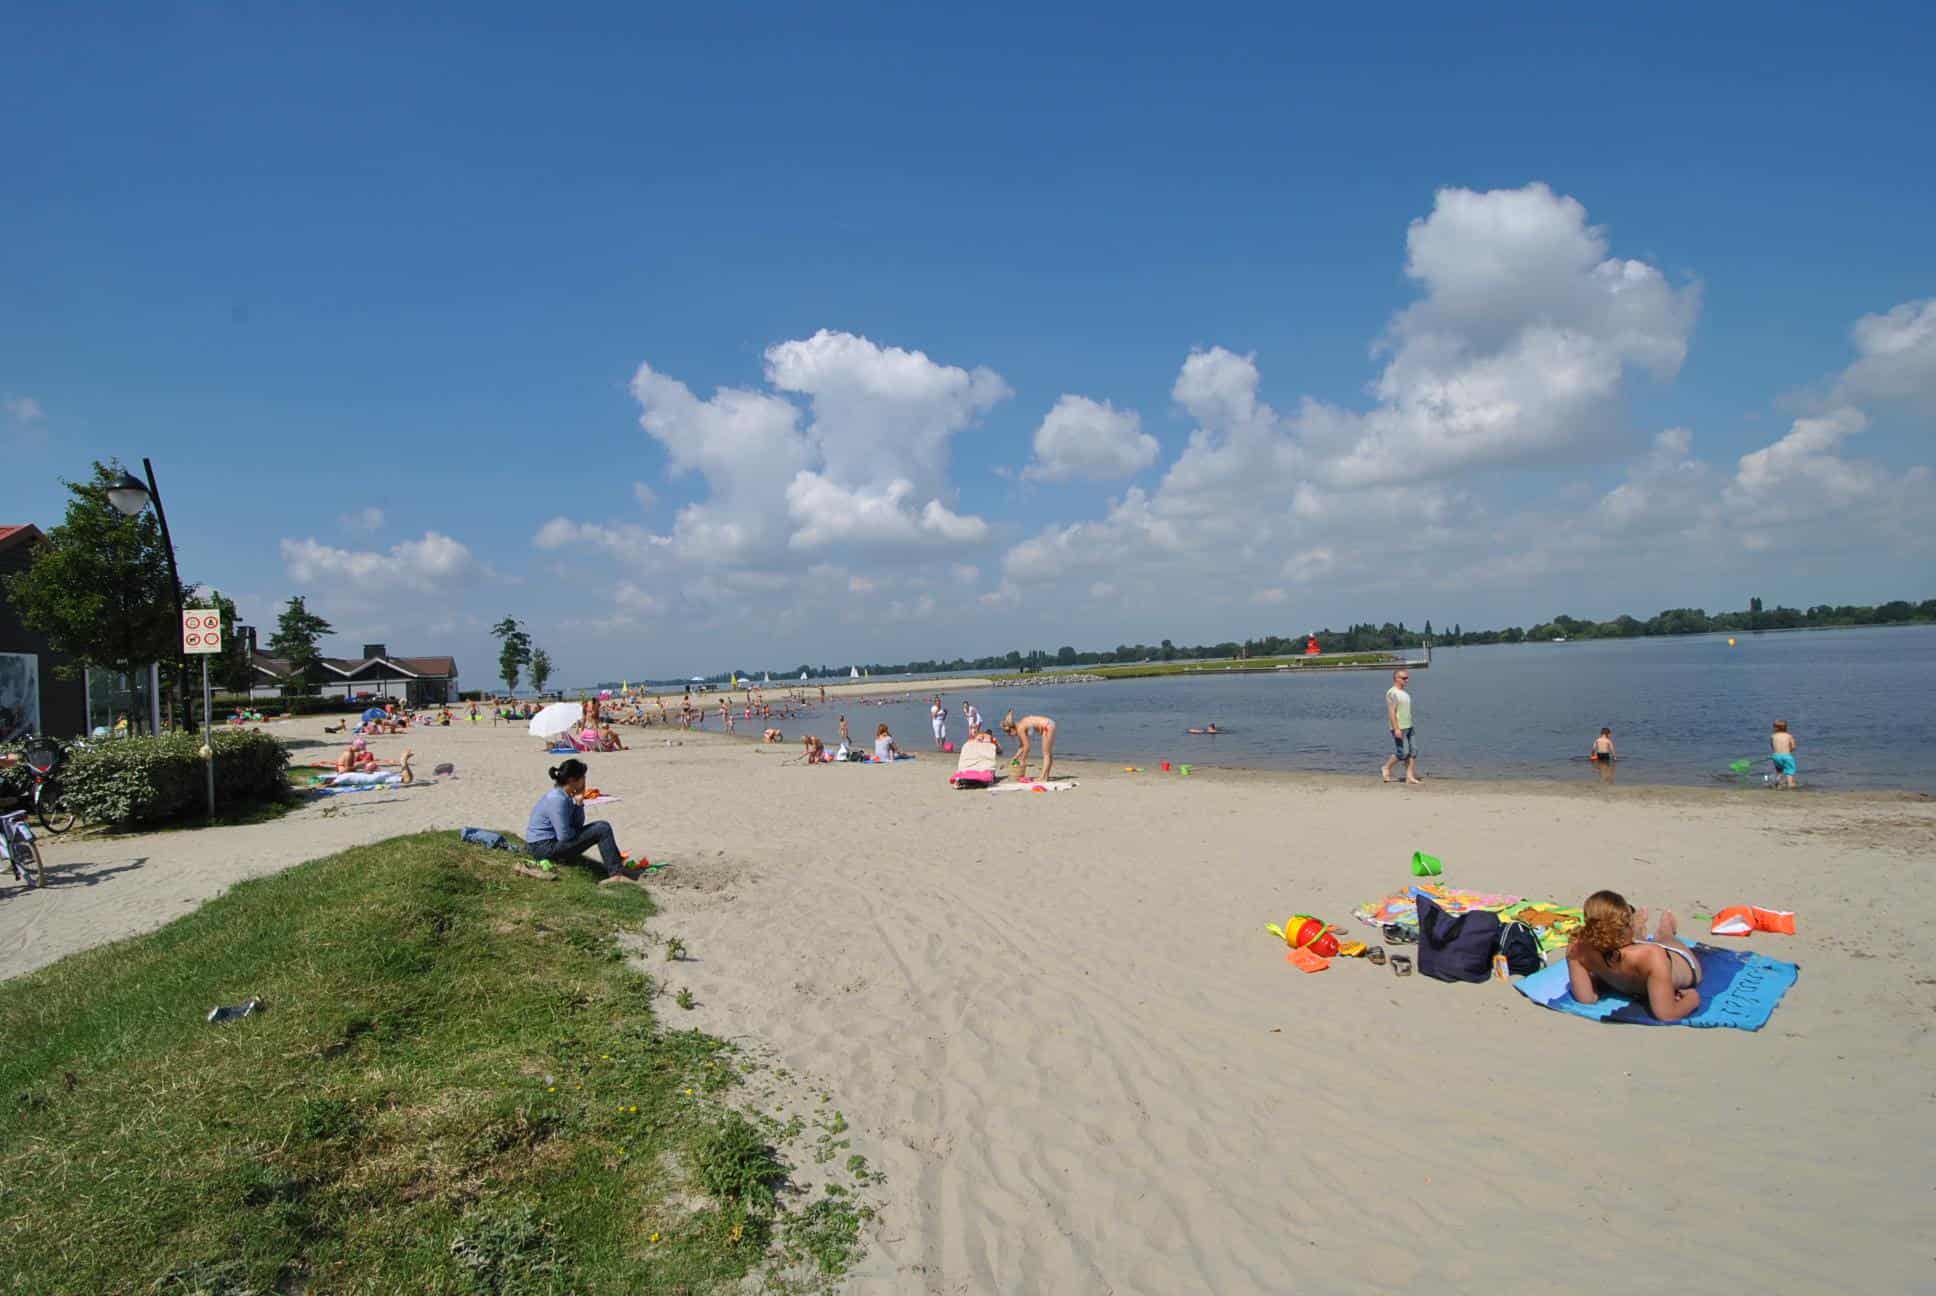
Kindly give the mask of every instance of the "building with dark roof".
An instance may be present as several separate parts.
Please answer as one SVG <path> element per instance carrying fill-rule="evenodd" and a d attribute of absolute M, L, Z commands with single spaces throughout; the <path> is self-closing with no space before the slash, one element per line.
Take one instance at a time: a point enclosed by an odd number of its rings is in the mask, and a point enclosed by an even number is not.
<path fill-rule="evenodd" d="M 358 698 L 395 698 L 414 708 L 455 701 L 459 693 L 457 664 L 452 656 L 391 656 L 384 644 L 365 644 L 359 658 L 326 657 L 319 659 L 317 670 L 304 687 L 323 697 Z M 252 650 L 251 659 L 256 681 L 251 696 L 265 699 L 279 696 L 284 688 L 295 682 L 288 661 Z"/>
<path fill-rule="evenodd" d="M 87 727 L 87 684 L 83 677 L 64 678 L 55 669 L 73 666 L 72 658 L 52 650 L 44 636 L 26 627 L 7 598 L 4 584 L 0 584 L 0 742 L 35 733 L 67 737 L 83 735 Z M 33 525 L 0 525 L 0 581 L 26 569 L 31 564 L 33 546 L 44 535 Z"/>

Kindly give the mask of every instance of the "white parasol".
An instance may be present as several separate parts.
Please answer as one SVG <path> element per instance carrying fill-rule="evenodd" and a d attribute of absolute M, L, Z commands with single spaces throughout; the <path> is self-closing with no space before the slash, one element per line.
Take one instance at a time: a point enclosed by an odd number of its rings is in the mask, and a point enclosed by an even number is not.
<path fill-rule="evenodd" d="M 567 732 L 583 715 L 582 707 L 578 703 L 560 702 L 545 706 L 530 719 L 529 734 L 542 738 L 552 738 Z"/>

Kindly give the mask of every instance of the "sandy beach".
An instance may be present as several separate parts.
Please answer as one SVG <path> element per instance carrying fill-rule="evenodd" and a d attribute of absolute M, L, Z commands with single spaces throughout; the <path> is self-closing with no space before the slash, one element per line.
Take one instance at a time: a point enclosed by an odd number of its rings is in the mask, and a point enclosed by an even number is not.
<path fill-rule="evenodd" d="M 830 1093 L 852 1127 L 853 1149 L 887 1172 L 885 1204 L 850 1290 L 869 1292 L 1187 1292 L 1662 1289 L 1710 1279 L 1787 1292 L 1926 1290 L 1936 1252 L 1936 1193 L 1927 1149 L 1936 1130 L 1936 947 L 1922 875 L 1936 837 L 1936 802 L 1909 797 L 1430 781 L 1419 790 L 1354 780 L 1201 769 L 1190 778 L 1069 764 L 1080 785 L 1061 794 L 954 793 L 941 756 L 887 766 L 803 767 L 795 747 L 628 729 L 634 751 L 590 758 L 593 783 L 623 799 L 600 809 L 626 848 L 666 862 L 653 932 L 682 938 L 692 959 L 650 969 L 699 1004 L 677 1020 L 739 1041 Z M 1752 937 L 1751 947 L 1801 964 L 1800 980 L 1762 1032 L 1655 1030 L 1595 1024 L 1539 1009 L 1504 984 L 1449 985 L 1344 959 L 1319 976 L 1298 973 L 1264 925 L 1306 910 L 1365 934 L 1350 909 L 1407 883 L 1406 859 L 1421 847 L 1445 860 L 1447 883 L 1573 903 L 1602 885 L 1686 915 L 1746 901 L 1795 910 L 1798 935 Z M 476 824 L 518 831 L 553 759 L 520 730 L 463 724 L 411 736 L 419 771 L 452 760 L 459 774 L 411 788 L 334 797 L 259 826 L 53 841 L 46 891 L 0 890 L 0 976 L 13 977 L 79 949 L 154 928 L 242 879 L 396 833 Z M 304 761 L 331 751 L 313 720 L 273 726 Z"/>

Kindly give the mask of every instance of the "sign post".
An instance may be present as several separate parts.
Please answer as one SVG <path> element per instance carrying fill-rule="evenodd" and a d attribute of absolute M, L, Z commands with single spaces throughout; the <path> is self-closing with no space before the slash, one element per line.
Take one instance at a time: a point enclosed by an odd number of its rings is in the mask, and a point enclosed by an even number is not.
<path fill-rule="evenodd" d="M 202 686 L 204 710 L 204 741 L 200 754 L 205 763 L 208 815 L 212 822 L 215 814 L 212 739 L 212 707 L 209 683 L 208 664 L 209 655 L 219 653 L 222 646 L 221 614 L 219 609 L 193 609 L 182 612 L 182 637 L 184 654 L 200 655 L 202 659 Z"/>

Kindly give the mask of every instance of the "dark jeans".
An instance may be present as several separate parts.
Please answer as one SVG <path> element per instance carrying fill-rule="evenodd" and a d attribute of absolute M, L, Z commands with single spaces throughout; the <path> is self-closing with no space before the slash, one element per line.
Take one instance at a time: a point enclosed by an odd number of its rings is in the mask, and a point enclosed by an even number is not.
<path fill-rule="evenodd" d="M 607 877 L 621 873 L 622 855 L 615 843 L 613 830 L 609 822 L 601 820 L 588 823 L 574 838 L 564 842 L 549 841 L 530 844 L 530 850 L 533 858 L 590 863 L 582 857 L 595 845 L 598 849 L 602 871 Z"/>

